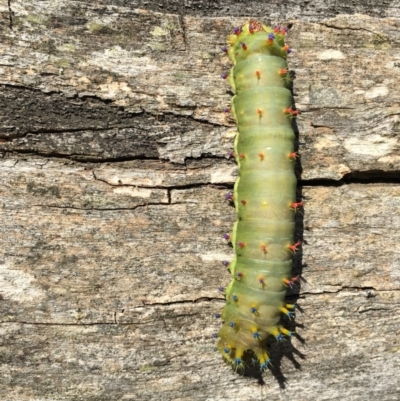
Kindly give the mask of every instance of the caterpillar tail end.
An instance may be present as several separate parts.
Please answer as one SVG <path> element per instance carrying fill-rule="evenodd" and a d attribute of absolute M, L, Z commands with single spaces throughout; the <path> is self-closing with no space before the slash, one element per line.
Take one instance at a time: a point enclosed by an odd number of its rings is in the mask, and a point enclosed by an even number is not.
<path fill-rule="evenodd" d="M 219 342 L 216 348 L 221 354 L 229 365 L 231 365 L 235 372 L 244 371 L 246 367 L 249 367 L 251 361 L 251 367 L 258 365 L 261 372 L 265 371 L 272 365 L 271 360 L 266 351 L 262 349 L 258 349 L 257 351 L 247 350 L 240 348 L 235 348 L 227 344 L 220 338 Z"/>

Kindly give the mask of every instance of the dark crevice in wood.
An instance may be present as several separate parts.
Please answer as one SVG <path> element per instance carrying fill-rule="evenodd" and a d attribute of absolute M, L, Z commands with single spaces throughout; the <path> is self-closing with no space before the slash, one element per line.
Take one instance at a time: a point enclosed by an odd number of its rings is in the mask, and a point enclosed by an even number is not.
<path fill-rule="evenodd" d="M 387 183 L 388 184 L 400 184 L 400 171 L 368 170 L 370 171 L 354 171 L 343 176 L 341 180 L 325 179 L 320 179 L 298 180 L 298 187 L 338 187 L 353 184 L 363 184 L 367 185 Z M 6 152 L 0 153 L 4 158 L 5 154 L 10 156 L 15 155 L 38 156 L 50 159 L 52 158 L 70 160 L 81 163 L 93 163 L 97 164 L 108 163 L 115 163 L 139 160 L 149 160 L 160 161 L 159 157 L 147 157 L 144 155 L 140 155 L 102 159 L 80 154 L 66 154 L 37 152 L 29 150 L 14 150 L 11 152 Z M 94 175 L 95 179 L 112 186 L 131 186 L 143 188 L 174 189 L 187 189 L 205 186 L 214 186 L 229 189 L 233 188 L 233 182 L 223 182 L 216 184 L 208 182 L 203 182 L 194 184 L 172 185 L 137 186 L 132 184 L 112 184 L 104 180 L 98 178 Z M 191 160 L 197 160 L 214 159 L 223 160 L 227 159 L 225 156 L 207 155 L 204 157 L 191 157 L 185 158 L 185 164 Z"/>
<path fill-rule="evenodd" d="M 65 97 L 65 102 L 67 103 L 76 100 L 84 102 L 88 100 L 94 100 L 106 105 L 111 105 L 112 108 L 123 112 L 126 109 L 122 106 L 112 104 L 116 101 L 111 99 L 107 99 L 94 95 L 80 95 L 77 93 L 72 96 L 67 95 L 62 91 L 46 91 L 36 88 L 27 86 L 2 83 L 1 87 L 17 90 L 27 90 L 32 92 L 39 93 L 44 96 L 47 97 L 55 95 L 59 95 Z M 129 115 L 137 117 L 141 116 L 146 117 L 151 116 L 156 118 L 158 122 L 162 122 L 167 117 L 171 117 L 174 119 L 181 119 L 194 121 L 217 127 L 224 127 L 229 125 L 216 123 L 203 118 L 195 118 L 191 115 L 182 115 L 172 112 L 168 112 L 164 111 L 160 113 L 153 112 L 149 112 L 141 108 L 141 111 L 135 112 L 129 112 Z M 31 130 L 30 132 L 40 133 L 47 132 L 69 132 L 67 129 L 59 130 L 58 131 L 49 129 L 48 130 L 42 129 L 40 130 Z M 175 105 L 185 111 L 190 110 L 194 112 L 197 108 L 197 106 L 185 106 Z M 132 126 L 124 127 L 119 125 L 113 128 L 137 128 L 137 126 L 133 127 Z M 136 90 L 135 93 L 147 94 L 148 93 Z M 96 127 L 88 127 L 87 130 L 96 130 Z M 83 130 L 83 127 L 78 129 Z M 110 129 L 114 127 L 107 127 Z"/>
<path fill-rule="evenodd" d="M 5 83 L 1 83 L 1 86 L 4 87 L 13 89 L 17 89 L 28 90 L 34 92 L 39 92 L 43 94 L 44 95 L 50 96 L 54 94 L 60 94 L 63 92 L 57 91 L 44 91 L 40 89 L 28 86 L 22 85 Z"/>
<path fill-rule="evenodd" d="M 208 153 L 202 153 L 200 156 L 196 157 L 193 156 L 185 157 L 184 161 L 186 166 L 188 164 L 187 162 L 200 160 L 211 159 L 225 160 L 229 160 L 230 156 L 229 155 L 223 156 L 215 155 Z M 192 167 L 190 167 L 190 169 L 195 169 Z M 199 167 L 200 170 L 203 167 Z"/>
<path fill-rule="evenodd" d="M 309 186 L 314 187 L 318 186 L 333 187 L 338 187 L 351 184 L 379 184 L 383 183 L 392 184 L 400 184 L 400 172 L 398 171 L 368 170 L 370 171 L 354 171 L 343 176 L 341 180 L 322 179 L 300 180 L 298 183 L 299 186 Z"/>
<path fill-rule="evenodd" d="M 233 183 L 232 185 L 217 184 L 202 182 L 204 183 L 200 183 L 186 184 L 169 186 L 168 188 L 172 191 L 173 190 L 186 190 L 190 189 L 206 187 L 210 187 L 219 189 L 223 189 L 225 190 L 233 188 Z"/>
<path fill-rule="evenodd" d="M 1 86 L 6 87 L 12 89 L 19 89 L 28 90 L 34 92 L 38 92 L 42 94 L 47 96 L 58 95 L 65 95 L 66 99 L 70 100 L 79 99 L 84 101 L 88 99 L 93 99 L 99 101 L 108 105 L 114 103 L 114 100 L 110 99 L 106 99 L 99 96 L 91 95 L 83 95 L 81 96 L 77 93 L 72 96 L 66 95 L 62 90 L 58 91 L 54 90 L 50 91 L 44 91 L 41 89 L 33 87 L 21 85 L 2 83 Z M 55 74 L 41 73 L 41 75 L 57 75 Z"/>
<path fill-rule="evenodd" d="M 200 298 L 192 300 L 186 300 L 174 301 L 162 303 L 144 303 L 133 308 L 134 309 L 139 309 L 145 307 L 167 306 L 169 306 L 181 304 L 189 304 L 205 302 L 220 301 L 225 302 L 225 298 L 207 297 L 200 297 Z"/>
<path fill-rule="evenodd" d="M 25 133 L 17 137 L 18 136 L 3 139 L 7 142 L 12 142 L 13 139 L 18 139 L 25 138 L 30 135 L 39 134 L 52 134 L 75 133 L 91 131 L 97 132 L 108 131 L 114 129 L 127 129 L 134 128 L 140 130 L 140 127 L 125 126 L 121 126 L 117 126 L 99 127 L 87 126 L 89 127 L 69 128 L 71 129 L 66 128 L 60 129 L 54 128 L 50 128 L 32 129 Z"/>
<path fill-rule="evenodd" d="M 40 326 L 64 326 L 75 327 L 80 326 L 78 327 L 95 326 L 115 326 L 116 324 L 113 318 L 113 320 L 109 322 L 100 322 L 70 323 L 44 322 L 40 322 L 18 321 L 10 320 L 6 322 L 0 322 L 0 325 L 15 324 L 27 325 Z M 118 322 L 116 323 L 119 325 L 129 326 L 130 325 L 134 326 L 139 325 L 145 325 L 156 320 L 150 320 L 146 321 L 142 321 L 122 323 Z M 181 316 L 180 315 L 176 316 L 173 316 L 173 318 Z M 187 315 L 190 316 L 192 315 Z"/>
<path fill-rule="evenodd" d="M 142 155 L 127 156 L 125 157 L 107 158 L 101 159 L 97 157 L 91 157 L 87 155 L 75 154 L 61 154 L 53 152 L 49 153 L 40 152 L 36 152 L 31 150 L 24 150 L 20 149 L 18 150 L 14 150 L 10 152 L 1 152 L 0 150 L 0 155 L 17 155 L 21 154 L 29 156 L 38 156 L 51 159 L 52 158 L 70 160 L 75 161 L 81 163 L 114 163 L 131 161 L 136 160 L 160 160 L 159 158 Z"/>
<path fill-rule="evenodd" d="M 9 27 L 12 31 L 13 29 L 13 12 L 11 6 L 11 0 L 8 0 L 9 17 Z"/>
<path fill-rule="evenodd" d="M 161 122 L 164 116 L 170 116 L 174 118 L 175 119 L 181 119 L 188 120 L 204 124 L 213 127 L 222 128 L 220 127 L 225 127 L 227 128 L 233 125 L 228 124 L 221 124 L 214 122 L 207 120 L 209 119 L 201 118 L 195 118 L 191 115 L 180 115 L 175 113 L 169 112 L 161 112 L 163 113 L 159 115 L 153 114 L 150 115 L 156 116 L 160 122 Z M 181 108 L 184 110 L 191 110 L 195 111 L 197 107 L 198 106 L 193 106 L 193 108 L 191 108 L 186 106 Z"/>
<path fill-rule="evenodd" d="M 316 128 L 325 128 L 332 129 L 333 131 L 334 127 L 335 126 L 330 126 L 318 124 L 315 124 L 311 122 L 311 127 Z"/>
<path fill-rule="evenodd" d="M 342 287 L 336 290 L 332 291 L 325 291 L 327 290 L 316 292 L 302 292 L 299 294 L 300 298 L 305 298 L 305 296 L 313 295 L 330 294 L 341 293 L 339 292 L 346 291 L 358 292 L 365 291 L 366 293 L 366 297 L 369 298 L 375 297 L 377 295 L 373 293 L 381 291 L 373 287 L 358 287 L 346 286 L 342 286 Z M 391 290 L 389 291 L 395 291 L 395 289 Z"/>
<path fill-rule="evenodd" d="M 388 41 L 389 40 L 378 33 L 372 31 L 368 29 L 359 27 L 341 27 L 330 24 L 324 23 L 325 22 L 320 22 L 319 24 L 328 28 L 330 28 L 343 31 L 344 30 L 363 31 L 365 31 L 372 34 L 377 36 L 384 41 Z"/>
<path fill-rule="evenodd" d="M 15 155 L 23 154 L 25 155 L 40 156 L 46 158 L 60 158 L 68 160 L 71 160 L 83 163 L 114 163 L 131 161 L 136 160 L 148 160 L 167 161 L 169 160 L 159 159 L 161 158 L 142 155 L 128 156 L 124 157 L 124 156 L 112 158 L 102 158 L 81 154 L 62 154 L 53 152 L 51 153 L 38 152 L 31 150 L 27 150 L 20 149 L 16 150 L 13 150 L 9 152 L 1 152 L 0 150 L 0 155 L 4 154 Z M 227 160 L 228 158 L 224 156 L 220 156 L 208 154 L 204 154 L 203 156 L 197 157 L 187 157 L 184 161 L 186 166 L 188 161 L 195 160 L 203 160 L 210 159 Z M 109 129 L 99 129 L 96 131 L 106 131 Z M 78 132 L 81 130 L 72 130 L 68 132 Z M 177 164 L 182 165 L 179 163 L 172 163 L 173 164 Z M 190 167 L 191 170 L 195 169 Z"/>
<path fill-rule="evenodd" d="M 182 14 L 178 14 L 180 15 L 178 16 L 180 25 L 182 28 L 182 34 L 184 46 L 184 49 L 180 51 L 187 51 L 188 46 L 187 41 L 187 30 L 185 22 L 184 17 Z"/>
<path fill-rule="evenodd" d="M 363 14 L 376 17 L 381 18 L 387 4 L 392 2 L 381 4 L 378 2 L 367 1 L 349 2 L 328 2 L 308 1 L 296 2 L 296 6 L 289 6 L 294 3 L 287 1 L 275 1 L 269 2 L 265 1 L 243 0 L 238 0 L 229 2 L 220 0 L 187 0 L 183 2 L 182 0 L 171 0 L 165 1 L 155 0 L 138 0 L 136 7 L 156 12 L 179 14 L 202 17 L 219 17 L 260 18 L 267 24 L 271 24 L 271 17 L 265 17 L 271 15 L 284 22 L 285 18 L 305 20 L 318 22 L 325 18 L 332 18 L 340 14 Z M 118 4 L 126 5 L 127 1 L 123 0 L 114 0 L 114 4 L 118 1 Z M 99 0 L 101 4 L 108 4 L 110 0 Z M 377 8 L 373 5 L 379 5 L 380 7 Z M 391 4 L 391 8 L 396 7 Z M 290 11 L 290 17 L 287 15 Z M 289 23 L 289 26 L 294 24 Z"/>
<path fill-rule="evenodd" d="M 213 187 L 219 189 L 231 189 L 234 185 L 215 184 L 207 182 L 193 183 L 189 184 L 185 184 L 179 185 L 180 184 L 162 185 L 146 185 L 124 184 L 114 184 L 107 181 L 103 179 L 97 177 L 94 171 L 92 173 L 95 179 L 113 187 L 132 187 L 136 188 L 157 189 L 165 189 L 169 192 L 173 190 L 184 190 L 205 187 Z"/>
<path fill-rule="evenodd" d="M 90 212 L 91 211 L 129 211 L 144 207 L 153 206 L 168 205 L 171 203 L 167 202 L 150 202 L 148 203 L 136 205 L 132 207 L 118 208 L 97 208 L 93 207 L 91 208 L 87 208 L 71 206 L 54 205 L 36 204 L 32 205 L 32 207 L 42 207 L 58 209 L 64 209 L 73 210 L 86 211 Z"/>
<path fill-rule="evenodd" d="M 342 106 L 328 106 L 318 107 L 312 106 L 314 107 L 309 107 L 308 109 L 303 111 L 299 109 L 300 115 L 303 114 L 311 113 L 316 111 L 327 110 L 354 110 L 355 108 L 356 107 Z M 363 104 L 364 106 L 364 103 L 360 103 Z"/>

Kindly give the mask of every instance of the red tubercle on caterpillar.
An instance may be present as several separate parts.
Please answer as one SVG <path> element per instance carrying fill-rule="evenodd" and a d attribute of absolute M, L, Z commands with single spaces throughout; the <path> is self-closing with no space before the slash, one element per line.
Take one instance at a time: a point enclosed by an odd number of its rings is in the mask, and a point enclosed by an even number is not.
<path fill-rule="evenodd" d="M 245 247 L 245 243 L 243 242 L 237 242 L 237 246 L 242 249 Z"/>
<path fill-rule="evenodd" d="M 242 33 L 242 28 L 240 27 L 234 27 L 233 30 L 234 34 L 238 36 Z"/>
<path fill-rule="evenodd" d="M 284 108 L 284 113 L 288 115 L 290 117 L 296 117 L 299 113 L 299 111 L 298 110 L 294 110 L 290 107 L 285 109 Z"/>
<path fill-rule="evenodd" d="M 223 46 L 221 49 L 224 53 L 228 53 L 228 47 L 227 46 Z"/>
<path fill-rule="evenodd" d="M 291 202 L 290 207 L 292 209 L 296 212 L 298 208 L 303 207 L 303 202 L 301 201 L 299 202 Z"/>
<path fill-rule="evenodd" d="M 265 244 L 261 244 L 260 247 L 261 251 L 265 254 L 267 253 L 267 246 Z"/>
<path fill-rule="evenodd" d="M 264 277 L 260 276 L 259 278 L 258 276 L 258 282 L 262 288 L 263 286 L 264 288 L 265 282 L 265 281 Z"/>
<path fill-rule="evenodd" d="M 231 109 L 227 107 L 226 107 L 222 110 L 226 113 L 230 113 L 231 111 Z"/>
<path fill-rule="evenodd" d="M 273 32 L 277 34 L 285 35 L 288 30 L 288 28 L 287 27 L 283 28 L 279 25 L 275 26 L 274 25 Z"/>
<path fill-rule="evenodd" d="M 287 156 L 291 159 L 294 160 L 298 157 L 299 157 L 298 153 L 296 152 L 292 152 Z"/>
<path fill-rule="evenodd" d="M 241 272 L 237 272 L 239 273 L 236 273 L 236 276 L 238 280 L 241 280 L 244 276 L 245 275 Z"/>
<path fill-rule="evenodd" d="M 245 157 L 246 156 L 242 153 L 241 153 L 238 155 L 240 159 L 244 159 Z"/>
<path fill-rule="evenodd" d="M 260 159 L 260 161 L 263 161 L 265 156 L 261 151 L 258 155 L 258 156 Z"/>
<path fill-rule="evenodd" d="M 261 119 L 263 115 L 263 111 L 261 109 L 257 109 L 257 114 L 259 115 L 259 119 Z"/>
<path fill-rule="evenodd" d="M 256 69 L 255 74 L 258 80 L 260 80 L 260 78 L 261 74 L 259 70 L 257 70 Z"/>
<path fill-rule="evenodd" d="M 247 47 L 245 43 L 243 42 L 240 43 L 240 44 L 243 50 L 246 51 L 247 49 Z"/>
<path fill-rule="evenodd" d="M 223 239 L 224 239 L 229 242 L 231 239 L 231 235 L 226 233 L 226 234 L 223 235 Z"/>
<path fill-rule="evenodd" d="M 273 30 L 274 32 L 274 33 L 278 34 L 285 35 L 288 30 L 288 28 L 287 27 L 283 28 L 282 28 L 278 25 L 279 26 L 275 26 Z"/>
<path fill-rule="evenodd" d="M 297 247 L 301 245 L 301 241 L 298 241 L 294 244 L 288 245 L 288 248 L 290 252 L 294 254 L 300 249 Z"/>
<path fill-rule="evenodd" d="M 293 286 L 300 281 L 300 276 L 295 276 L 297 277 L 293 277 L 290 279 L 284 279 L 283 281 L 284 285 L 289 287 L 292 288 L 294 288 L 291 286 Z"/>
<path fill-rule="evenodd" d="M 288 54 L 290 54 L 292 51 L 289 46 L 290 45 L 285 44 L 282 48 L 282 50 Z"/>
<path fill-rule="evenodd" d="M 224 73 L 222 74 L 221 75 L 222 80 L 223 79 L 227 79 L 229 75 L 230 74 Z"/>
<path fill-rule="evenodd" d="M 247 202 L 246 200 L 242 200 L 240 201 L 243 206 L 244 206 L 248 203 Z"/>
<path fill-rule="evenodd" d="M 268 39 L 266 41 L 267 45 L 271 46 L 273 44 L 275 37 L 276 36 L 272 33 L 271 32 L 268 36 Z"/>
<path fill-rule="evenodd" d="M 286 75 L 288 73 L 288 69 L 286 68 L 282 69 L 280 69 L 279 72 L 280 75 Z"/>

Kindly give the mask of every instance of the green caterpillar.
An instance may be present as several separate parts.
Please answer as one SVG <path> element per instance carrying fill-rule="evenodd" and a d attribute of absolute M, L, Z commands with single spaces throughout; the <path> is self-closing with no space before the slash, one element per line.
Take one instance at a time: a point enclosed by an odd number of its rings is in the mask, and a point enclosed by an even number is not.
<path fill-rule="evenodd" d="M 294 161 L 297 155 L 294 150 L 295 135 L 292 128 L 292 119 L 298 112 L 292 109 L 292 98 L 286 58 L 291 49 L 284 43 L 285 30 L 278 27 L 272 29 L 256 21 L 250 21 L 243 26 L 235 29 L 228 39 L 229 47 L 224 48 L 233 63 L 228 79 L 236 95 L 232 99 L 231 111 L 236 120 L 238 132 L 235 142 L 234 155 L 239 167 L 239 177 L 235 184 L 233 196 L 227 195 L 235 204 L 237 216 L 232 235 L 224 237 L 231 241 L 236 255 L 229 267 L 233 279 L 225 290 L 226 303 L 221 316 L 223 324 L 218 334 L 219 339 L 217 348 L 225 358 L 237 368 L 244 368 L 243 353 L 251 351 L 258 360 L 261 370 L 267 369 L 270 359 L 265 348 L 266 338 L 271 335 L 281 342 L 284 335 L 293 335 L 280 324 L 281 313 L 293 317 L 295 305 L 285 303 L 286 287 L 297 281 L 299 277 L 291 278 L 292 256 L 298 249 L 300 242 L 293 242 L 295 225 L 294 220 L 296 211 L 303 203 L 296 201 L 296 177 L 294 171 Z"/>

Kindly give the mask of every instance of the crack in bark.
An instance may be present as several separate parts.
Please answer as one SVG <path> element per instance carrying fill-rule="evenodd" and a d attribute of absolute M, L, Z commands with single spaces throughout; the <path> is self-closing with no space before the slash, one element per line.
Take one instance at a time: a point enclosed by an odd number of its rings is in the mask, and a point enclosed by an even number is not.
<path fill-rule="evenodd" d="M 113 325 L 130 326 L 147 325 L 153 322 L 159 325 L 161 320 L 157 319 L 152 319 L 144 321 L 143 320 L 132 322 L 120 322 L 118 319 L 117 311 L 114 311 L 110 322 L 91 322 L 71 323 L 45 322 L 13 321 L 12 320 L 0 322 L 0 325 L 13 324 L 44 326 L 76 326 L 78 327 L 106 325 L 109 326 Z M 138 309 L 144 307 L 151 306 L 171 306 L 177 304 L 190 304 L 202 302 L 202 300 L 206 300 L 208 302 L 215 300 L 219 300 L 224 302 L 224 299 L 203 297 L 193 300 L 187 300 L 164 303 L 145 304 L 142 306 L 136 306 L 130 310 Z M 196 312 L 192 313 L 185 313 L 175 314 L 172 316 L 162 316 L 162 320 L 171 319 L 176 319 L 182 317 L 194 316 L 198 316 L 200 312 Z"/>
<path fill-rule="evenodd" d="M 361 184 L 366 185 L 387 183 L 388 184 L 400 184 L 400 171 L 395 170 L 391 171 L 378 170 L 360 171 L 355 170 L 346 174 L 339 180 L 320 178 L 322 179 L 298 179 L 298 187 L 337 187 L 354 184 Z M 46 154 L 46 153 L 22 150 L 17 151 L 0 152 L 0 154 L 23 154 L 40 156 L 46 158 L 57 158 L 71 160 L 80 163 L 93 163 L 97 164 L 108 163 L 116 163 L 137 160 L 150 160 L 158 161 L 163 160 L 157 157 L 132 156 L 103 159 L 84 157 L 80 154 L 71 154 L 67 155 L 63 154 L 53 153 Z M 96 176 L 94 170 L 92 172 L 95 179 L 113 187 L 120 187 L 124 186 L 151 189 L 188 189 L 206 186 L 213 186 L 219 188 L 232 189 L 234 182 L 221 182 L 217 183 L 205 182 L 201 182 L 190 184 L 174 185 L 145 185 L 123 184 L 113 184 Z M 225 159 L 225 157 L 211 157 L 210 156 L 197 158 L 200 160 L 209 159 Z M 195 169 L 203 168 L 201 167 Z"/>
<path fill-rule="evenodd" d="M 86 326 L 107 325 L 132 325 L 132 326 L 144 324 L 148 324 L 152 322 L 159 322 L 158 320 L 154 320 L 133 322 L 118 322 L 117 310 L 112 313 L 112 321 L 108 322 L 68 323 L 46 322 L 11 321 L 6 321 L 0 322 L 1 325 L 12 324 L 18 324 L 50 326 L 77 326 L 82 327 Z M 300 299 L 305 298 L 305 295 L 336 294 L 346 290 L 351 290 L 355 292 L 359 292 L 364 291 L 363 295 L 367 298 L 372 298 L 378 296 L 375 293 L 390 291 L 400 291 L 400 289 L 384 290 L 377 289 L 373 287 L 360 287 L 344 286 L 336 291 L 306 292 L 298 294 L 291 294 L 288 298 L 292 298 L 295 296 Z M 225 298 L 219 297 L 202 297 L 191 300 L 184 300 L 165 302 L 143 303 L 132 308 L 129 310 L 133 311 L 149 307 L 160 307 L 200 303 L 218 301 L 225 302 Z M 363 310 L 358 310 L 363 306 L 359 306 L 356 310 L 359 314 L 371 311 L 392 310 L 395 308 L 387 308 L 381 307 L 371 308 Z M 180 317 L 195 316 L 199 314 L 197 313 L 186 313 L 170 316 L 164 316 L 163 320 L 170 318 L 175 319 Z M 122 312 L 123 314 L 125 311 L 125 307 Z"/>
<path fill-rule="evenodd" d="M 303 114 L 311 113 L 311 112 L 323 110 L 353 110 L 357 109 L 355 107 L 343 106 L 321 106 L 319 107 L 311 107 L 306 110 L 300 110 L 300 113 Z M 363 103 L 359 103 L 357 104 L 364 105 L 364 103 Z"/>
<path fill-rule="evenodd" d="M 11 6 L 11 0 L 8 0 L 9 17 L 9 27 L 12 31 L 13 29 L 13 12 Z"/>
<path fill-rule="evenodd" d="M 156 157 L 147 157 L 142 155 L 110 158 L 106 158 L 100 159 L 96 157 L 91 157 L 86 155 L 70 153 L 71 154 L 65 154 L 53 152 L 46 153 L 38 151 L 18 149 L 19 150 L 14 150 L 0 151 L 0 155 L 10 154 L 13 155 L 13 154 L 18 155 L 18 154 L 39 156 L 45 158 L 52 158 L 70 160 L 81 163 L 114 163 L 131 161 L 136 160 L 156 160 L 158 161 L 162 159 Z"/>
<path fill-rule="evenodd" d="M 193 113 L 197 110 L 198 106 L 182 106 L 176 103 L 176 107 L 181 108 L 186 111 L 192 110 L 192 115 L 182 115 L 172 111 L 155 112 L 147 111 L 142 107 L 139 107 L 141 111 L 135 112 L 130 112 L 128 113 L 137 116 L 143 116 L 150 115 L 156 118 L 160 122 L 164 116 L 169 116 L 180 119 L 184 119 L 206 124 L 210 126 L 219 128 L 224 127 L 231 127 L 235 124 L 222 124 L 210 121 L 204 118 L 199 117 L 197 118 L 193 117 Z M 64 95 L 66 100 L 71 101 L 78 99 L 84 101 L 88 99 L 93 99 L 106 105 L 112 105 L 109 107 L 120 108 L 122 106 L 114 105 L 113 104 L 117 99 L 106 99 L 96 95 L 84 95 L 80 96 L 78 92 L 72 96 L 68 96 L 62 91 L 44 91 L 38 88 L 21 85 L 15 85 L 6 83 L 2 83 L 1 86 L 16 89 L 28 90 L 34 92 L 39 92 L 44 95 L 48 96 L 57 95 Z M 134 93 L 139 94 L 147 94 L 147 92 L 135 90 Z M 137 126 L 133 127 L 124 127 L 119 126 L 110 128 L 132 128 L 139 129 Z M 53 132 L 50 130 L 41 130 L 36 133 L 47 132 Z M 70 132 L 66 130 L 59 130 L 56 132 Z M 94 130 L 97 128 L 89 128 L 86 130 Z"/>
<path fill-rule="evenodd" d="M 57 95 L 64 95 L 68 100 L 79 99 L 81 100 L 94 99 L 98 101 L 107 105 L 111 104 L 115 101 L 113 99 L 109 99 L 103 98 L 99 96 L 93 95 L 84 95 L 80 96 L 79 93 L 75 93 L 74 95 L 66 96 L 62 90 L 57 90 L 43 91 L 42 89 L 23 85 L 17 85 L 6 83 L 1 83 L 1 86 L 8 87 L 14 89 L 19 89 L 28 90 L 34 92 L 39 92 L 44 95 L 48 96 Z M 133 114 L 143 114 L 144 110 L 143 111 Z M 9 5 L 10 3 L 11 0 L 9 0 Z M 139 91 L 135 93 L 140 93 Z"/>
<path fill-rule="evenodd" d="M 0 322 L 0 325 L 13 324 L 31 325 L 44 326 L 78 326 L 80 327 L 100 325 L 115 325 L 114 321 L 108 322 L 102 322 L 80 323 L 68 323 L 46 322 L 36 322 L 22 321 L 18 321 L 8 320 L 10 321 L 6 321 Z M 140 323 L 142 322 L 128 323 L 123 323 L 121 324 L 126 324 L 135 325 L 148 323 L 148 320 L 147 322 Z M 120 324 L 122 323 L 117 323 Z"/>
<path fill-rule="evenodd" d="M 348 30 L 361 31 L 365 31 L 377 36 L 382 40 L 386 42 L 387 40 L 388 39 L 384 37 L 378 33 L 375 32 L 367 29 L 366 28 L 354 27 L 341 27 L 333 25 L 328 24 L 323 22 L 320 22 L 319 24 L 328 28 L 330 28 L 338 30 Z"/>
<path fill-rule="evenodd" d="M 310 123 L 311 127 L 316 128 L 327 128 L 333 130 L 336 128 L 333 126 L 329 126 L 325 125 L 315 124 L 312 122 Z"/>
<path fill-rule="evenodd" d="M 184 184 L 178 185 L 180 184 L 160 185 L 144 185 L 126 184 L 120 183 L 122 184 L 115 184 L 111 183 L 104 179 L 98 178 L 95 173 L 95 171 L 91 171 L 95 180 L 102 182 L 110 186 L 115 188 L 122 187 L 130 187 L 144 189 L 164 189 L 168 190 L 168 194 L 172 190 L 181 190 L 197 188 L 206 187 L 213 187 L 223 189 L 232 189 L 232 184 L 228 184 L 220 183 L 216 184 L 209 182 L 204 182 L 188 184 Z"/>
<path fill-rule="evenodd" d="M 148 202 L 150 203 L 140 204 L 132 207 L 120 208 L 84 208 L 72 206 L 61 206 L 55 205 L 35 204 L 30 207 L 44 207 L 58 209 L 72 210 L 91 211 L 127 211 L 134 210 L 139 208 L 143 208 L 148 206 L 163 205 L 170 205 L 170 203 L 164 202 Z"/>
<path fill-rule="evenodd" d="M 225 302 L 225 298 L 209 297 L 202 297 L 192 300 L 187 300 L 173 301 L 162 303 L 163 302 L 157 303 L 159 302 L 153 303 L 145 303 L 144 301 L 142 305 L 135 306 L 133 309 L 139 309 L 144 307 L 169 306 L 181 304 L 189 304 L 205 302 L 220 301 Z"/>
<path fill-rule="evenodd" d="M 187 51 L 188 47 L 187 40 L 187 30 L 185 22 L 184 17 L 182 14 L 178 14 L 178 19 L 180 24 L 182 28 L 182 34 L 184 46 L 184 50 L 181 51 Z"/>
<path fill-rule="evenodd" d="M 365 185 L 374 184 L 380 184 L 385 183 L 392 184 L 396 184 L 400 183 L 400 171 L 387 171 L 379 170 L 359 171 L 355 170 L 351 172 L 344 175 L 340 180 L 326 179 L 321 179 L 299 180 L 297 185 L 301 187 L 306 186 L 315 187 L 319 186 L 330 187 L 338 187 L 346 185 L 355 184 L 361 184 Z"/>
<path fill-rule="evenodd" d="M 188 156 L 184 158 L 184 163 L 187 167 L 188 162 L 193 160 L 194 161 L 198 160 L 211 159 L 223 160 L 230 161 L 228 160 L 232 157 L 228 155 L 224 156 L 221 156 L 208 153 L 201 153 L 201 155 L 199 156 Z M 190 167 L 190 169 L 201 169 L 204 167 L 200 166 L 198 167 Z"/>
<path fill-rule="evenodd" d="M 364 295 L 367 298 L 372 298 L 376 297 L 379 293 L 386 292 L 391 292 L 400 291 L 400 288 L 386 289 L 378 289 L 374 287 L 370 287 L 368 286 L 364 287 L 350 286 L 341 286 L 340 288 L 334 291 L 329 291 L 325 290 L 317 292 L 311 292 L 307 291 L 303 292 L 299 292 L 298 294 L 290 294 L 291 297 L 295 296 L 301 298 L 306 298 L 305 296 L 328 294 L 336 294 L 346 290 L 350 292 L 357 292 Z"/>
<path fill-rule="evenodd" d="M 136 129 L 140 131 L 146 131 L 146 130 L 136 126 L 123 126 L 117 125 L 119 126 L 97 127 L 90 127 L 69 128 L 71 129 L 65 128 L 61 129 L 53 128 L 44 128 L 36 130 L 35 129 L 31 129 L 27 132 L 20 136 L 11 138 L 12 139 L 18 139 L 25 138 L 29 135 L 36 134 L 44 134 L 61 133 L 59 134 L 68 133 L 78 133 L 84 131 L 94 131 L 94 132 L 111 130 L 116 129 Z"/>

